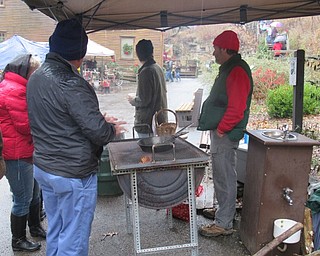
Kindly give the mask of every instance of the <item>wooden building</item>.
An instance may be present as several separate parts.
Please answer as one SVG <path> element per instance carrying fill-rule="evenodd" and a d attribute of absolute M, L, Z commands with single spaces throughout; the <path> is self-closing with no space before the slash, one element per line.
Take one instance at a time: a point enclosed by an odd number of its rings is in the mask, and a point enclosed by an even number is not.
<path fill-rule="evenodd" d="M 19 0 L 0 0 L 0 42 L 4 41 L 16 34 L 25 38 L 29 40 L 36 41 L 47 41 L 50 35 L 54 29 L 56 22 L 55 21 L 36 10 L 32 11 L 23 1 Z"/>
<path fill-rule="evenodd" d="M 154 48 L 154 57 L 156 62 L 161 66 L 163 62 L 163 49 L 164 45 L 163 34 L 162 32 L 144 29 L 138 30 L 109 30 L 101 31 L 89 34 L 89 38 L 94 41 L 99 43 L 104 46 L 115 51 L 115 60 L 117 64 L 120 68 L 125 79 L 135 81 L 136 77 L 134 72 L 136 71 L 140 64 L 135 52 L 135 45 L 142 39 L 148 39 L 152 41 Z"/>

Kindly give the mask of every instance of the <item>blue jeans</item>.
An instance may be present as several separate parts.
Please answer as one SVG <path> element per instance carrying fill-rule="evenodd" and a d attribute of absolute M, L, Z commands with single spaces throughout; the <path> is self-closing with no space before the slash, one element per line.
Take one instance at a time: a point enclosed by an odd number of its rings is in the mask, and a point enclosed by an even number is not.
<path fill-rule="evenodd" d="M 172 83 L 174 80 L 173 79 L 172 70 L 168 70 L 167 72 L 166 70 L 166 80 L 169 81 L 169 79 Z"/>
<path fill-rule="evenodd" d="M 180 81 L 181 79 L 180 74 L 181 73 L 176 71 L 175 77 L 176 79 L 176 81 Z"/>
<path fill-rule="evenodd" d="M 236 210 L 237 184 L 236 161 L 236 151 L 240 142 L 236 142 L 230 141 L 227 135 L 226 135 L 221 138 L 216 134 L 216 131 L 211 131 L 211 142 L 210 149 L 212 157 L 212 166 L 214 189 L 217 200 L 219 205 L 217 210 L 215 214 L 215 224 L 220 227 L 227 229 L 233 228 L 233 221 Z"/>
<path fill-rule="evenodd" d="M 91 231 L 91 225 L 93 220 L 97 197 L 97 175 L 93 174 L 85 178 L 80 179 L 74 178 L 67 178 L 50 174 L 42 170 L 34 164 L 35 174 L 35 179 L 39 182 L 42 192 L 47 216 L 48 224 L 46 252 L 46 256 L 87 256 L 89 248 L 89 239 Z"/>
<path fill-rule="evenodd" d="M 6 160 L 6 177 L 10 186 L 11 191 L 13 195 L 13 200 L 12 213 L 16 216 L 24 216 L 28 214 L 30 205 L 35 205 L 40 202 L 39 191 L 39 187 L 38 183 L 34 180 L 33 169 L 33 165 L 25 161 L 19 160 Z"/>

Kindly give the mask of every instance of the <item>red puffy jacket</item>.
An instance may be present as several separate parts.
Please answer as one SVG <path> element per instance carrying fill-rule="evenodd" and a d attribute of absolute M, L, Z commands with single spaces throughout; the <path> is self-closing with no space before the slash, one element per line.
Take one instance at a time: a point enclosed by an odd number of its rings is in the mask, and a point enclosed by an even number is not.
<path fill-rule="evenodd" d="M 27 80 L 18 74 L 11 72 L 6 72 L 4 79 L 0 84 L 0 127 L 2 131 L 3 141 L 3 156 L 5 160 L 13 160 L 31 158 L 34 150 L 28 117 L 26 95 L 26 90 Z"/>

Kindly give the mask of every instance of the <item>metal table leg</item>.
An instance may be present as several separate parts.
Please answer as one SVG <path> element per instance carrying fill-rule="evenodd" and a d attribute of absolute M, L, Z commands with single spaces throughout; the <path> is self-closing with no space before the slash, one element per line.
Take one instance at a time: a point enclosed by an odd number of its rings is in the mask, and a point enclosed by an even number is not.
<path fill-rule="evenodd" d="M 126 212 L 126 220 L 127 232 L 128 234 L 132 234 L 132 222 L 131 215 L 132 207 L 132 203 L 129 198 L 125 195 L 124 197 Z"/>
<path fill-rule="evenodd" d="M 140 232 L 139 213 L 138 196 L 137 177 L 137 171 L 132 171 L 130 175 L 131 181 L 132 208 L 133 222 L 134 249 L 135 250 L 134 255 L 156 253 L 156 252 L 165 251 L 175 250 L 185 248 L 191 248 L 191 256 L 198 256 L 198 238 L 196 216 L 196 211 L 195 188 L 195 181 L 194 166 L 187 166 L 188 188 L 189 211 L 190 219 L 190 243 L 186 244 L 174 245 L 158 247 L 142 249 L 141 248 Z M 170 218 L 169 220 L 169 227 L 170 225 Z M 172 211 L 171 213 L 171 219 L 172 217 Z M 169 213 L 170 216 L 170 210 Z"/>
<path fill-rule="evenodd" d="M 170 209 L 167 209 L 168 213 L 167 218 L 168 216 L 168 221 L 169 229 L 172 229 L 173 227 L 173 219 L 172 212 L 172 208 L 168 208 Z"/>
<path fill-rule="evenodd" d="M 192 248 L 192 256 L 197 256 L 198 254 L 198 238 L 196 216 L 196 210 L 195 189 L 195 182 L 194 167 L 192 166 L 188 166 L 187 170 L 188 174 L 188 194 L 189 206 L 190 226 L 190 237 Z"/>
<path fill-rule="evenodd" d="M 131 179 L 131 189 L 132 201 L 133 221 L 133 227 L 134 245 L 135 255 L 137 255 L 137 252 L 141 250 L 140 233 L 139 214 L 138 196 L 137 185 L 137 175 L 136 171 L 132 171 L 130 175 Z"/>

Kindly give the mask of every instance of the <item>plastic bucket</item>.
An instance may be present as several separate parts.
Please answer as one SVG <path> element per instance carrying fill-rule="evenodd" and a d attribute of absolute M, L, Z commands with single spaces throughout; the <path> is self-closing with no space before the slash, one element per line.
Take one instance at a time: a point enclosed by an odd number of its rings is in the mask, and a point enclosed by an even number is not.
<path fill-rule="evenodd" d="M 289 219 L 276 219 L 274 222 L 274 226 L 273 235 L 275 238 L 277 237 L 294 226 L 297 222 L 293 220 Z M 283 241 L 283 243 L 286 243 L 291 244 L 299 242 L 301 233 L 301 230 L 298 231 Z"/>

